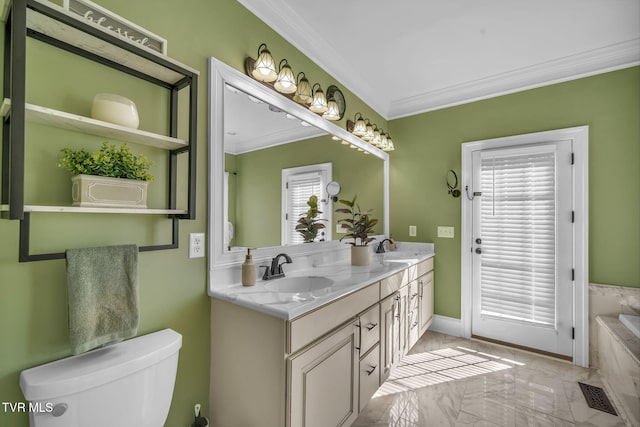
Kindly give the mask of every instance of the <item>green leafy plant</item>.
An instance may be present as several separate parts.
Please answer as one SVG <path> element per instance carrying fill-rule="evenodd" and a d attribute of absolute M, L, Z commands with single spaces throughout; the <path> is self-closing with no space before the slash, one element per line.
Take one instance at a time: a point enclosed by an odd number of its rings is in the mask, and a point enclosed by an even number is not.
<path fill-rule="evenodd" d="M 337 220 L 341 227 L 348 233 L 340 238 L 340 242 L 345 238 L 353 238 L 353 242 L 348 243 L 354 246 L 366 246 L 375 239 L 369 235 L 374 234 L 374 226 L 378 223 L 378 219 L 369 217 L 372 210 L 363 212 L 358 204 L 356 203 L 357 195 L 355 195 L 352 200 L 346 200 L 340 199 L 339 203 L 347 207 L 335 209 L 337 213 L 347 214 L 350 217 Z"/>
<path fill-rule="evenodd" d="M 307 202 L 309 208 L 306 214 L 305 213 L 301 214 L 295 229 L 303 238 L 305 243 L 312 242 L 316 239 L 319 230 L 324 229 L 325 225 L 320 221 L 325 221 L 325 219 L 317 219 L 318 214 L 322 213 L 318 208 L 318 196 L 312 195 Z"/>
<path fill-rule="evenodd" d="M 62 149 L 64 156 L 60 158 L 57 166 L 66 169 L 73 175 L 84 174 L 118 178 L 122 178 L 145 181 L 153 181 L 153 176 L 148 172 L 152 164 L 144 155 L 134 155 L 125 144 L 119 148 L 104 141 L 99 151 L 90 153 L 83 148 L 79 150 L 73 150 L 69 148 Z"/>

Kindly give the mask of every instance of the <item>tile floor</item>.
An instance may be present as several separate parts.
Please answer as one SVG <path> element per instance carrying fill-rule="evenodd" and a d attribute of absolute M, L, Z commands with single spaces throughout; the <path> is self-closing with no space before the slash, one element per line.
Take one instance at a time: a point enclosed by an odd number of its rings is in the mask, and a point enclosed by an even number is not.
<path fill-rule="evenodd" d="M 577 381 L 601 387 L 602 383 L 596 371 L 530 353 L 478 341 L 459 338 L 428 331 L 414 347 L 362 411 L 352 427 L 502 426 L 506 427 L 537 426 L 588 426 L 601 427 L 626 426 L 622 418 L 588 407 Z"/>

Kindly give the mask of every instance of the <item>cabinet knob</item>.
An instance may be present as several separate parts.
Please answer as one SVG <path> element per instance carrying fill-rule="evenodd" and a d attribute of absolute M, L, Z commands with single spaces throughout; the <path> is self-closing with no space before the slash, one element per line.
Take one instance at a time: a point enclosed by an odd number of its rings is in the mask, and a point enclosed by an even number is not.
<path fill-rule="evenodd" d="M 476 254 L 481 254 L 482 252 L 481 248 L 476 248 L 475 251 Z"/>

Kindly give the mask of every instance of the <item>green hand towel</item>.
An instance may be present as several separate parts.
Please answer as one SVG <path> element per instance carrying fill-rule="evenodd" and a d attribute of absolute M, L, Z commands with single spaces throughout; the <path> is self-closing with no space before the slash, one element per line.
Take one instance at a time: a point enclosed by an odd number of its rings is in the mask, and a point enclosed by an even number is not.
<path fill-rule="evenodd" d="M 73 353 L 78 354 L 108 343 L 115 342 L 135 336 L 137 332 L 138 322 L 137 262 L 138 250 L 136 245 L 115 246 L 66 250 L 66 256 L 70 337 Z"/>

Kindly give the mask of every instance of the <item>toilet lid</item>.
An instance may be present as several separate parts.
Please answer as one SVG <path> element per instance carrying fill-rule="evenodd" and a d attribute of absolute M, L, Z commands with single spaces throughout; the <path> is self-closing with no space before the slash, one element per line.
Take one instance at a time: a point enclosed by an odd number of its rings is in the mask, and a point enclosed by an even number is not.
<path fill-rule="evenodd" d="M 25 398 L 29 401 L 43 400 L 76 393 L 113 381 L 156 364 L 179 351 L 182 341 L 182 336 L 170 328 L 84 353 L 22 371 L 20 378 L 20 384 Z"/>

